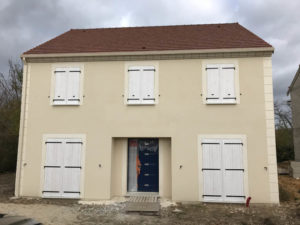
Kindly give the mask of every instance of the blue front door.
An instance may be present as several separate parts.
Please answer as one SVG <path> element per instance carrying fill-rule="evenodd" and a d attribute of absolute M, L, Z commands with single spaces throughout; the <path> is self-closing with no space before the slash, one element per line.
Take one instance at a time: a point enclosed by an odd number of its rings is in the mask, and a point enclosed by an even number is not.
<path fill-rule="evenodd" d="M 128 191 L 132 192 L 136 191 L 141 192 L 159 192 L 159 154 L 158 139 L 148 138 L 144 138 L 142 139 L 129 139 L 128 158 Z"/>
<path fill-rule="evenodd" d="M 159 156 L 158 139 L 139 139 L 138 142 L 138 155 L 140 163 L 139 168 L 140 166 L 140 172 L 138 178 L 138 191 L 145 192 L 158 192 L 159 190 L 158 186 L 159 180 Z"/>

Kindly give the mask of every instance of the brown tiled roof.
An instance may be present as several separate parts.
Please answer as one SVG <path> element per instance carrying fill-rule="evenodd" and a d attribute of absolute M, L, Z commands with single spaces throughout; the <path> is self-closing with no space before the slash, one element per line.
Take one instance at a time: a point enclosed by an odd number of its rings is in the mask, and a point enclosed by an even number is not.
<path fill-rule="evenodd" d="M 242 26 L 237 23 L 232 23 L 228 24 L 216 24 L 194 25 L 161 26 L 145 27 L 111 28 L 87 29 L 72 29 L 24 53 L 25 54 L 37 54 L 60 53 L 80 53 L 103 52 L 118 52 L 141 51 L 153 51 L 176 50 L 192 50 L 240 48 L 272 47 L 272 46 Z"/>

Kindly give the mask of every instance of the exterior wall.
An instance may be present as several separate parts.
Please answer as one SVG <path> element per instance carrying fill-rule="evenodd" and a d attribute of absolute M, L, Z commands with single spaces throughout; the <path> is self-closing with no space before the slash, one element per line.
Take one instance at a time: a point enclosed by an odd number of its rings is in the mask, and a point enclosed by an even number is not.
<path fill-rule="evenodd" d="M 295 157 L 295 161 L 300 162 L 300 103 L 300 79 L 298 76 L 298 78 L 294 84 L 292 89 L 290 93 L 291 99 L 292 114 L 293 122 L 293 129 L 294 147 Z"/>
<path fill-rule="evenodd" d="M 20 196 L 41 196 L 40 178 L 41 174 L 40 168 L 42 163 L 42 138 L 44 134 L 85 134 L 86 138 L 84 199 L 107 199 L 122 192 L 117 186 L 121 183 L 119 174 L 112 169 L 117 163 L 121 153 L 116 153 L 117 149 L 124 147 L 122 140 L 114 138 L 147 137 L 171 138 L 171 144 L 172 148 L 170 156 L 171 170 L 171 187 L 167 187 L 171 192 L 172 199 L 176 201 L 198 201 L 202 190 L 199 186 L 198 154 L 197 137 L 202 134 L 245 135 L 247 139 L 248 183 L 249 195 L 254 203 L 271 203 L 276 202 L 271 195 L 270 178 L 271 172 L 265 169 L 272 165 L 274 170 L 273 160 L 269 161 L 270 154 L 268 150 L 275 139 L 269 141 L 268 134 L 274 132 L 274 127 L 268 124 L 268 131 L 266 119 L 272 120 L 272 110 L 266 113 L 266 106 L 271 107 L 264 98 L 273 100 L 271 94 L 266 95 L 265 76 L 265 60 L 271 58 L 257 57 L 231 59 L 238 62 L 239 74 L 240 104 L 232 105 L 208 105 L 204 104 L 201 96 L 202 92 L 202 59 L 166 60 L 159 61 L 159 103 L 155 105 L 142 106 L 124 105 L 125 61 L 95 62 L 84 62 L 84 72 L 83 103 L 79 106 L 53 106 L 49 104 L 51 89 L 51 73 L 52 63 L 28 63 L 28 90 L 23 125 L 22 159 L 19 163 L 21 169 L 20 182 Z M 277 155 L 272 149 L 272 156 Z M 115 168 L 120 169 L 121 165 Z"/>

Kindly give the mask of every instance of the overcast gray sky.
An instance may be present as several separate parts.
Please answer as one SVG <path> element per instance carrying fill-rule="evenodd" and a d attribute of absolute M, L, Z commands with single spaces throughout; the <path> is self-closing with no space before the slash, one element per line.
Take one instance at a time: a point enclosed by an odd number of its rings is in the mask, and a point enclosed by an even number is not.
<path fill-rule="evenodd" d="M 300 22 L 299 17 L 300 1 L 296 0 L 291 1 L 277 0 L 0 0 L 0 72 L 7 73 L 7 63 L 9 59 L 17 60 L 21 53 L 72 28 L 118 27 L 123 26 L 137 26 L 160 25 L 217 23 L 238 22 L 258 35 L 275 47 L 275 53 L 273 57 L 273 74 L 275 99 L 285 99 L 287 89 L 300 63 Z"/>

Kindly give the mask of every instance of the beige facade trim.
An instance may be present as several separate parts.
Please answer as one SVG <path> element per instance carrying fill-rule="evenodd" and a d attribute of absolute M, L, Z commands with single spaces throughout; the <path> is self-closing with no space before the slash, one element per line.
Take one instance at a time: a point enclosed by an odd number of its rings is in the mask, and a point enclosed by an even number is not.
<path fill-rule="evenodd" d="M 275 134 L 274 111 L 273 95 L 272 74 L 272 63 L 271 58 L 263 58 L 264 80 L 265 109 L 266 127 L 267 144 L 268 164 L 269 181 L 270 187 L 270 202 L 273 203 L 279 204 L 278 178 L 277 173 L 277 166 Z"/>
<path fill-rule="evenodd" d="M 15 196 L 18 197 L 20 196 L 20 181 L 21 177 L 22 157 L 22 150 L 24 139 L 24 135 L 23 137 L 24 131 L 24 123 L 26 95 L 26 87 L 28 72 L 28 65 L 25 61 L 24 63 L 23 68 L 23 74 L 22 93 L 21 107 L 20 120 L 20 124 L 18 145 L 17 164 L 16 172 L 15 189 Z"/>
<path fill-rule="evenodd" d="M 154 54 L 145 53 L 144 55 L 136 55 L 132 54 L 124 55 L 111 55 L 76 55 L 76 54 L 65 56 L 57 54 L 51 57 L 50 54 L 45 56 L 41 55 L 35 55 L 31 57 L 25 56 L 28 58 L 25 58 L 26 62 L 43 63 L 66 62 L 85 62 L 108 61 L 137 61 L 166 60 L 170 60 L 193 59 L 198 59 L 221 58 L 234 58 L 257 57 L 270 57 L 274 52 L 270 50 L 261 51 L 257 50 L 258 51 L 231 51 L 231 52 L 219 50 L 218 52 L 212 52 L 190 53 L 168 53 L 162 52 Z"/>
<path fill-rule="evenodd" d="M 84 134 L 45 134 L 44 136 L 43 134 L 42 145 L 42 156 L 40 168 L 41 169 L 40 180 L 40 186 L 39 191 L 40 189 L 40 196 L 38 197 L 43 197 L 42 193 L 44 185 L 44 166 L 46 158 L 46 146 L 45 142 L 49 139 L 81 139 L 82 143 L 81 163 L 80 182 L 80 199 L 84 199 L 84 187 L 85 181 L 84 177 L 85 173 L 85 159 L 86 147 L 85 149 L 86 143 L 86 135 Z M 58 197 L 53 197 L 56 198 Z"/>
<path fill-rule="evenodd" d="M 20 123 L 19 140 L 18 151 L 17 168 L 16 175 L 15 192 L 15 196 L 17 197 L 22 196 L 22 189 L 23 185 L 22 184 L 22 180 L 24 172 L 24 167 L 26 167 L 25 151 L 24 151 L 26 144 L 27 127 L 28 117 L 29 94 L 30 80 L 30 67 L 31 65 L 25 62 L 24 61 L 23 74 L 22 95 L 21 114 Z"/>
<path fill-rule="evenodd" d="M 224 59 L 218 58 L 220 59 L 215 59 L 203 60 L 202 63 L 202 98 L 203 104 L 221 104 L 219 105 L 225 104 L 229 104 L 233 105 L 240 104 L 240 96 L 239 77 L 239 66 L 238 59 Z M 208 103 L 206 99 L 207 89 L 207 82 L 206 75 L 207 73 L 206 68 L 208 64 L 233 64 L 235 67 L 234 81 L 235 85 L 236 101 L 235 103 Z"/>
<path fill-rule="evenodd" d="M 206 134 L 201 134 L 199 135 L 198 136 L 198 149 L 197 147 L 198 155 L 198 174 L 199 194 L 199 201 L 203 201 L 203 180 L 202 167 L 203 163 L 202 158 L 202 144 L 201 144 L 203 139 L 241 139 L 243 144 L 243 155 L 244 175 L 244 192 L 246 197 L 250 195 L 249 191 L 248 178 L 248 167 L 247 146 L 247 139 L 246 135 L 238 134 L 210 134 L 204 135 Z"/>

